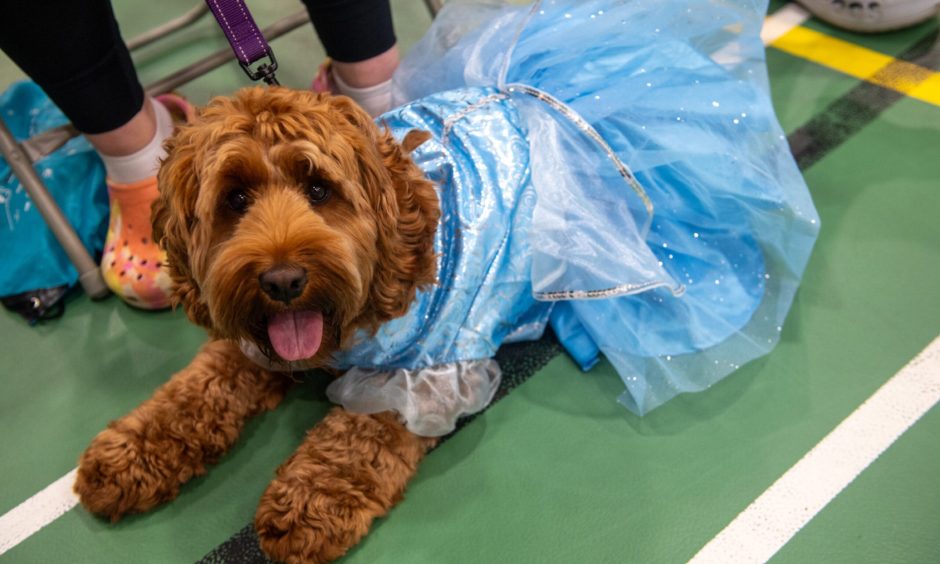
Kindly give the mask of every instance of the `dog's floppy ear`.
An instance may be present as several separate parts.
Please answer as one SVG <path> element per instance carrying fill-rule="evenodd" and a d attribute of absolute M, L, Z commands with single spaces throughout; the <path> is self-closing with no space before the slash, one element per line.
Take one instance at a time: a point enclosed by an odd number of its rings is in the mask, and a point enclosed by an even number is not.
<path fill-rule="evenodd" d="M 167 253 L 169 273 L 173 282 L 173 304 L 182 304 L 187 315 L 192 321 L 207 328 L 211 328 L 211 318 L 207 307 L 202 300 L 198 284 L 193 277 L 190 252 L 195 222 L 195 208 L 199 187 L 199 182 L 194 163 L 197 147 L 197 141 L 191 129 L 184 127 L 166 141 L 167 156 L 158 173 L 159 196 L 152 206 L 152 220 L 153 238 Z"/>
<path fill-rule="evenodd" d="M 429 132 L 421 130 L 410 130 L 405 136 L 401 143 L 401 147 L 404 152 L 408 154 L 412 152 L 418 147 L 431 138 L 431 134 Z"/>
<path fill-rule="evenodd" d="M 371 311 L 365 312 L 363 322 L 374 326 L 405 313 L 413 300 L 418 289 L 436 283 L 436 258 L 433 248 L 434 237 L 440 216 L 439 200 L 433 186 L 409 157 L 410 152 L 431 137 L 424 131 L 410 131 L 400 145 L 388 130 L 378 128 L 370 116 L 346 97 L 331 97 L 329 103 L 351 123 L 366 134 L 372 147 L 363 147 L 360 167 L 366 190 L 375 209 L 378 226 L 377 248 L 379 259 L 370 292 Z"/>

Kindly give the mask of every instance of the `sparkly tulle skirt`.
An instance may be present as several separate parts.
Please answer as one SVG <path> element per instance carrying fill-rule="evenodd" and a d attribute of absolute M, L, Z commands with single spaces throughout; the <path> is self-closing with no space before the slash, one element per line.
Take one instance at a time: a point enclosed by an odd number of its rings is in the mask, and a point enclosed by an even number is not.
<path fill-rule="evenodd" d="M 438 137 L 459 134 L 456 143 L 444 141 L 418 164 L 434 170 L 443 198 L 463 198 L 469 210 L 487 199 L 466 185 L 471 172 L 488 181 L 502 200 L 498 207 L 518 226 L 514 250 L 525 255 L 500 266 L 518 284 L 523 270 L 526 280 L 511 293 L 488 291 L 489 277 L 474 300 L 516 301 L 496 323 L 477 324 L 481 304 L 468 304 L 447 322 L 470 327 L 483 344 L 476 349 L 453 342 L 395 365 L 413 369 L 434 361 L 434 354 L 464 350 L 463 356 L 444 358 L 448 363 L 488 354 L 508 339 L 536 337 L 548 322 L 573 359 L 586 371 L 606 356 L 627 388 L 618 400 L 636 412 L 645 413 L 679 393 L 702 390 L 775 346 L 818 232 L 819 221 L 806 186 L 792 158 L 769 97 L 763 45 L 758 37 L 767 0 L 570 0 L 521 5 L 487 2 L 448 2 L 424 39 L 413 48 L 396 76 L 397 97 L 404 105 L 379 119 L 401 136 L 411 128 L 429 129 Z M 488 223 L 470 211 L 455 228 L 467 237 L 480 236 Z M 501 180 L 492 176 L 512 164 L 519 170 Z M 459 267 L 445 276 L 473 277 Z M 502 119 L 514 122 L 511 128 L 493 126 Z M 453 164 L 463 151 L 470 162 Z"/>

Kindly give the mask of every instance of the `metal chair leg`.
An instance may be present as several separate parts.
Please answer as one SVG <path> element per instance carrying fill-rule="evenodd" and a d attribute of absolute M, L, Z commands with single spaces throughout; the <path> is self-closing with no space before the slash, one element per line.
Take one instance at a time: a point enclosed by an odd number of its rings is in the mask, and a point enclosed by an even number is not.
<path fill-rule="evenodd" d="M 204 2 L 198 2 L 194 7 L 182 15 L 143 33 L 127 41 L 126 45 L 130 51 L 133 51 L 173 33 L 194 23 L 209 13 L 209 6 Z"/>
<path fill-rule="evenodd" d="M 432 18 L 436 17 L 437 13 L 439 12 L 443 5 L 443 0 L 425 0 L 425 4 Z"/>

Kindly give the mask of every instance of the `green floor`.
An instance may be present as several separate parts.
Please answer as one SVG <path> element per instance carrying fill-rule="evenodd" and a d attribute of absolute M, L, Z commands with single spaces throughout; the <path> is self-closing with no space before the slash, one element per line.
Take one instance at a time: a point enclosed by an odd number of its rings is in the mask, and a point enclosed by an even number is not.
<path fill-rule="evenodd" d="M 940 107 L 902 98 L 804 171 L 824 226 L 778 348 L 770 356 L 748 365 L 708 391 L 676 399 L 641 419 L 614 403 L 622 384 L 608 365 L 583 375 L 562 355 L 429 456 L 404 501 L 345 561 L 368 563 L 593 562 L 678 562 L 687 560 L 833 428 L 940 333 Z M 32 329 L 8 311 L 0 312 L 0 444 L 0 516 L 72 469 L 80 452 L 99 429 L 143 400 L 174 370 L 184 366 L 205 337 L 179 313 L 139 313 L 113 298 L 97 303 L 80 296 L 71 300 L 64 318 Z M 5 562 L 194 562 L 249 524 L 259 497 L 274 470 L 327 409 L 321 380 L 297 389 L 279 409 L 252 422 L 236 449 L 204 477 L 187 486 L 178 500 L 154 512 L 110 525 L 76 508 L 3 555 Z M 940 411 L 933 409 L 776 554 L 775 562 L 940 562 Z M 856 80 L 771 49 L 767 52 L 774 97 L 784 129 L 793 133 L 859 85 Z M 138 58 L 144 82 L 223 45 L 216 30 L 206 22 L 167 43 L 168 53 L 151 47 Z M 311 30 L 303 29 L 275 43 L 287 86 L 305 87 L 323 55 Z M 179 0 L 145 3 L 122 0 L 115 4 L 127 37 L 191 5 Z M 936 21 L 908 31 L 872 38 L 840 34 L 814 21 L 806 25 L 893 56 L 937 30 Z M 230 64 L 182 90 L 197 103 L 245 84 L 237 68 Z M 411 45 L 430 21 L 421 1 L 393 1 L 402 45 Z M 281 0 L 251 5 L 262 23 L 300 8 Z M 10 62 L 0 58 L 0 87 L 20 77 Z"/>

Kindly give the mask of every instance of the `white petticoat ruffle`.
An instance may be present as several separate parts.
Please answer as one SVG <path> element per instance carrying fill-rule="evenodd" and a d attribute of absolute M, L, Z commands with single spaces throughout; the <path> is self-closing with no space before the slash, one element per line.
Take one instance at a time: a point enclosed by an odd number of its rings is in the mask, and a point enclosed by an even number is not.
<path fill-rule="evenodd" d="M 327 397 L 333 402 L 352 412 L 368 414 L 396 410 L 409 431 L 421 436 L 433 437 L 446 435 L 456 429 L 456 422 L 460 417 L 481 411 L 492 401 L 501 381 L 501 371 L 497 362 L 492 359 L 459 362 L 417 370 L 401 369 L 386 371 L 354 367 L 329 385 L 326 391 Z"/>

